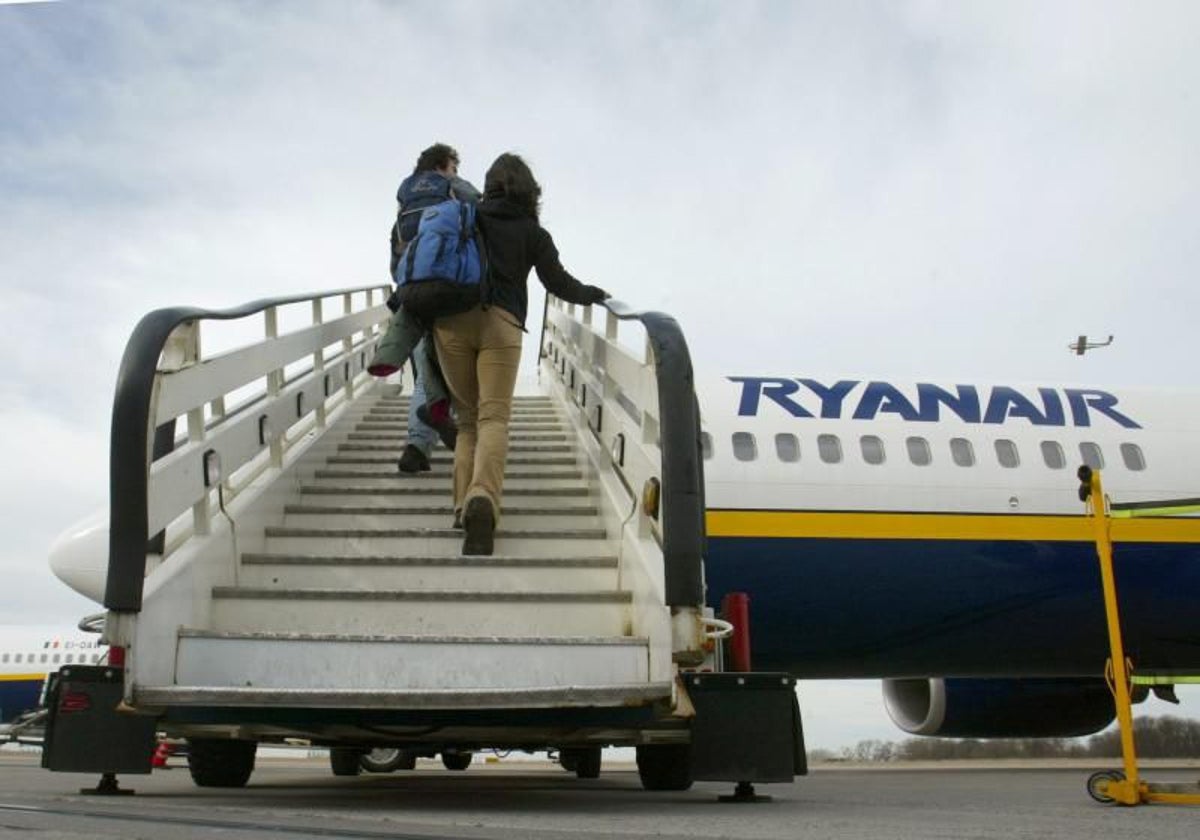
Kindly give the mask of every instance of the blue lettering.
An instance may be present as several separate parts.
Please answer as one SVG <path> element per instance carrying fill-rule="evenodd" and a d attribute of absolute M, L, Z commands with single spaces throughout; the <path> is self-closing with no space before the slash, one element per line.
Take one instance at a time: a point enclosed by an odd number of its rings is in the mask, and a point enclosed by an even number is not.
<path fill-rule="evenodd" d="M 1075 389 L 1065 389 L 1075 426 L 1087 427 L 1091 425 L 1089 408 L 1106 416 L 1125 428 L 1140 429 L 1140 425 L 1114 408 L 1118 401 L 1116 397 L 1106 392 L 1097 390 Z"/>
<path fill-rule="evenodd" d="M 1011 387 L 999 386 L 992 390 L 983 422 L 989 424 L 1001 424 L 1011 417 L 1022 417 L 1028 419 L 1032 424 L 1037 426 L 1052 425 L 1030 400 Z"/>
<path fill-rule="evenodd" d="M 870 382 L 867 387 L 853 415 L 854 419 L 872 419 L 881 412 L 889 412 L 899 414 L 904 420 L 911 421 L 920 420 L 919 414 L 910 401 L 896 387 L 884 382 Z"/>
<path fill-rule="evenodd" d="M 964 422 L 973 423 L 980 423 L 980 403 L 977 390 L 973 385 L 956 385 L 957 394 L 953 394 L 938 386 L 928 383 L 918 383 L 917 387 L 919 408 L 919 420 L 925 422 L 937 422 L 940 418 L 940 406 L 944 405 Z"/>
<path fill-rule="evenodd" d="M 761 397 L 765 396 L 783 408 L 794 417 L 812 417 L 812 414 L 789 397 L 800 389 L 799 383 L 793 380 L 780 378 L 728 377 L 730 381 L 743 383 L 743 388 L 738 412 L 739 416 L 757 416 Z"/>
<path fill-rule="evenodd" d="M 800 381 L 820 399 L 822 404 L 820 416 L 827 419 L 841 418 L 842 407 L 845 396 L 858 384 L 858 380 L 840 380 L 835 385 L 827 387 L 812 379 L 801 379 Z"/>
<path fill-rule="evenodd" d="M 1065 426 L 1065 420 L 1064 411 L 1061 399 L 1057 392 L 1053 389 L 1049 388 L 1039 388 L 1038 391 L 1041 396 L 1045 413 L 1045 417 L 1048 425 L 1061 426 Z"/>

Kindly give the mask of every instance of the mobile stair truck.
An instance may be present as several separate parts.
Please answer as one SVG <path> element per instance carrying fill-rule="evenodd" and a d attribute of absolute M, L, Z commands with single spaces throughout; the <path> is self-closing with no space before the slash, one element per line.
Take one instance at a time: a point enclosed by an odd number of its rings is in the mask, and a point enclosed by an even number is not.
<path fill-rule="evenodd" d="M 249 782 L 258 745 L 294 741 L 329 747 L 335 774 L 411 766 L 416 755 L 440 755 L 447 769 L 465 769 L 478 750 L 549 750 L 581 778 L 598 776 L 603 746 L 635 746 L 640 780 L 648 790 L 684 790 L 695 780 L 736 781 L 740 799 L 753 798 L 753 782 L 788 782 L 806 770 L 794 681 L 788 674 L 721 673 L 718 638 L 732 629 L 704 606 L 705 519 L 699 417 L 688 350 L 678 323 L 660 313 L 638 313 L 612 300 L 593 310 L 548 300 L 542 331 L 539 395 L 515 398 L 503 512 L 493 557 L 461 556 L 462 532 L 452 527 L 449 453 L 437 449 L 430 472 L 401 476 L 395 466 L 405 440 L 406 392 L 369 376 L 365 370 L 388 317 L 383 286 L 260 301 L 227 311 L 176 308 L 153 311 L 136 326 L 122 360 L 113 408 L 104 639 L 112 646 L 108 667 L 64 669 L 54 681 L 44 763 L 50 770 L 101 773 L 102 789 L 117 790 L 116 773 L 148 773 L 156 737 L 186 738 L 190 773 L 199 786 L 238 787 Z M 200 338 L 218 322 L 232 322 L 252 343 L 209 356 Z M 630 352 L 617 338 L 623 323 L 640 324 L 646 352 Z"/>

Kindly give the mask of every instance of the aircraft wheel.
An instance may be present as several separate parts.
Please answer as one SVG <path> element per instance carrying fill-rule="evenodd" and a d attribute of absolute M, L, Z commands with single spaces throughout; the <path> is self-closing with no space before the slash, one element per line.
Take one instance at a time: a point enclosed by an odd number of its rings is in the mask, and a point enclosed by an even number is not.
<path fill-rule="evenodd" d="M 397 770 L 415 770 L 416 754 L 410 751 L 398 748 L 380 747 L 363 754 L 359 758 L 360 767 L 368 772 L 375 773 L 388 773 Z"/>
<path fill-rule="evenodd" d="M 1125 779 L 1124 773 L 1120 771 L 1099 771 L 1088 777 L 1087 784 L 1087 791 L 1090 797 L 1096 801 L 1103 804 L 1113 804 L 1116 799 L 1099 791 L 1099 782 L 1106 781 L 1119 782 Z"/>
<path fill-rule="evenodd" d="M 636 748 L 636 756 L 639 775 L 644 789 L 654 791 L 681 791 L 689 789 L 692 785 L 690 761 L 690 744 L 667 744 L 665 745 L 641 745 Z"/>
<path fill-rule="evenodd" d="M 256 741 L 189 738 L 187 759 L 190 773 L 195 785 L 205 787 L 238 788 L 246 785 L 254 769 L 257 746 Z"/>
<path fill-rule="evenodd" d="M 443 765 L 447 770 L 458 771 L 464 771 L 471 765 L 473 755 L 470 751 L 443 751 L 441 756 Z"/>

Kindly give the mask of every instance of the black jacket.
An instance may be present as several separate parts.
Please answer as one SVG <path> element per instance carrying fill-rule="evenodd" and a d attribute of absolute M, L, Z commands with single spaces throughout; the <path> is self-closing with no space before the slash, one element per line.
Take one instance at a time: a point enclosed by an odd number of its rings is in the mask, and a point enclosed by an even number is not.
<path fill-rule="evenodd" d="M 504 309 L 514 315 L 523 329 L 526 320 L 528 301 L 526 282 L 531 268 L 536 269 L 539 280 L 549 292 L 568 302 L 579 304 L 599 303 L 608 296 L 602 289 L 583 284 L 564 269 L 551 236 L 527 210 L 503 198 L 485 198 L 478 206 L 477 222 L 486 244 L 488 267 L 487 303 Z"/>

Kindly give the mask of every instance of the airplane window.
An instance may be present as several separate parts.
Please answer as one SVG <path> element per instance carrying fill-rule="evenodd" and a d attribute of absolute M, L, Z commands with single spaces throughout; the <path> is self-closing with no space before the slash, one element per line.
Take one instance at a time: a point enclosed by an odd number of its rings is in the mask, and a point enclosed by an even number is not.
<path fill-rule="evenodd" d="M 950 441 L 950 448 L 953 462 L 957 465 L 963 467 L 969 467 L 974 465 L 975 459 L 973 448 L 969 440 L 962 438 L 952 438 Z"/>
<path fill-rule="evenodd" d="M 918 466 L 926 466 L 931 464 L 932 458 L 931 449 L 927 439 L 920 437 L 909 437 L 906 441 L 907 450 L 911 463 Z"/>
<path fill-rule="evenodd" d="M 1052 469 L 1063 469 L 1066 465 L 1066 460 L 1064 452 L 1061 446 L 1057 441 L 1046 441 L 1040 442 L 1040 447 L 1045 465 Z"/>
<path fill-rule="evenodd" d="M 863 458 L 866 463 L 874 465 L 878 465 L 883 463 L 885 459 L 885 454 L 883 442 L 879 437 L 872 435 L 865 435 L 860 438 L 860 444 Z"/>
<path fill-rule="evenodd" d="M 791 463 L 799 460 L 800 456 L 800 451 L 798 438 L 793 434 L 781 433 L 775 435 L 775 445 L 778 458 L 782 461 Z"/>
<path fill-rule="evenodd" d="M 6 653 L 0 657 L 0 663 L 8 664 L 10 660 L 10 654 Z"/>
<path fill-rule="evenodd" d="M 1132 471 L 1140 471 L 1144 470 L 1146 466 L 1144 457 L 1140 448 L 1137 444 L 1129 443 L 1120 444 L 1120 451 L 1126 467 Z"/>
<path fill-rule="evenodd" d="M 713 454 L 713 444 L 711 435 L 707 432 L 701 432 L 701 440 L 702 456 L 704 460 L 708 460 L 712 458 Z"/>
<path fill-rule="evenodd" d="M 65 657 L 65 664 L 72 664 L 74 661 L 74 654 L 67 654 Z"/>
<path fill-rule="evenodd" d="M 42 653 L 40 658 L 40 662 L 45 664 L 48 660 L 48 655 L 44 653 Z"/>
<path fill-rule="evenodd" d="M 842 459 L 842 450 L 839 438 L 835 435 L 827 434 L 818 435 L 818 450 L 820 458 L 823 462 L 831 464 L 840 463 Z"/>
<path fill-rule="evenodd" d="M 754 434 L 743 432 L 735 432 L 732 437 L 733 448 L 735 457 L 741 461 L 754 461 L 757 457 L 757 450 L 755 438 Z"/>
<path fill-rule="evenodd" d="M 60 663 L 61 659 L 61 654 L 54 654 L 52 658 L 52 662 L 56 664 Z"/>
<path fill-rule="evenodd" d="M 1012 440 L 1004 439 L 997 439 L 995 442 L 995 449 L 998 461 L 1002 467 L 1009 468 L 1015 468 L 1020 464 L 1018 452 L 1016 445 Z"/>
<path fill-rule="evenodd" d="M 1084 442 L 1079 444 L 1079 451 L 1084 463 L 1088 466 L 1094 469 L 1104 469 L 1104 460 L 1100 448 L 1097 444 L 1090 442 Z"/>

